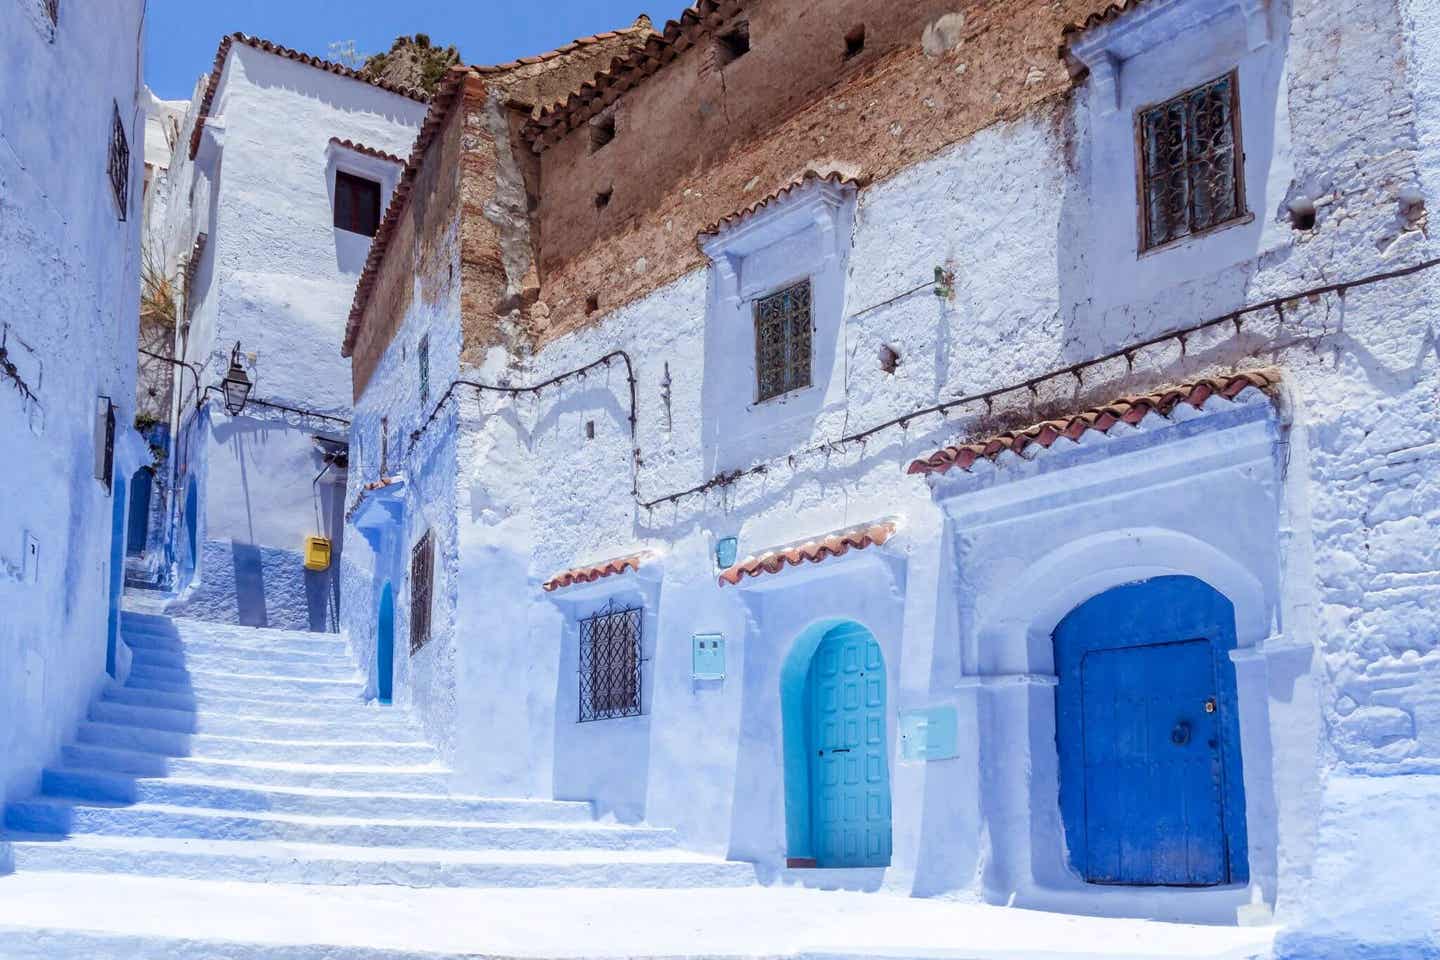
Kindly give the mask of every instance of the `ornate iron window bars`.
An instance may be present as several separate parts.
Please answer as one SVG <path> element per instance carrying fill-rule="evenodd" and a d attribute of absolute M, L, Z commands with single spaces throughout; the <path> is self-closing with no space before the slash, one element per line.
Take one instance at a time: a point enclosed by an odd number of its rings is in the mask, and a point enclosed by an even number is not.
<path fill-rule="evenodd" d="M 420 401 L 422 405 L 428 402 L 430 382 L 430 337 L 428 333 L 421 337 L 418 347 L 417 356 L 419 380 Z"/>
<path fill-rule="evenodd" d="M 413 657 L 430 639 L 434 556 L 433 532 L 428 530 L 412 548 L 410 575 L 411 588 L 410 631 L 410 652 Z"/>
<path fill-rule="evenodd" d="M 641 619 L 643 611 L 638 607 L 621 607 L 612 600 L 597 613 L 580 621 L 579 668 L 579 722 L 641 715 Z"/>
<path fill-rule="evenodd" d="M 60 0 L 44 0 L 44 11 L 50 22 L 53 27 L 58 27 L 58 21 Z"/>
<path fill-rule="evenodd" d="M 754 304 L 757 386 L 757 402 L 762 402 L 811 385 L 812 320 L 811 282 L 806 280 L 756 300 Z"/>
<path fill-rule="evenodd" d="M 1232 72 L 1137 114 L 1137 136 L 1140 145 L 1141 215 L 1141 250 L 1148 250 L 1187 236 L 1200 234 L 1245 215 L 1238 96 L 1238 75 Z"/>
<path fill-rule="evenodd" d="M 126 221 L 128 214 L 128 191 L 130 176 L 130 151 L 120 111 L 117 102 L 112 101 L 112 126 L 108 158 L 108 172 L 118 209 L 120 221 Z"/>

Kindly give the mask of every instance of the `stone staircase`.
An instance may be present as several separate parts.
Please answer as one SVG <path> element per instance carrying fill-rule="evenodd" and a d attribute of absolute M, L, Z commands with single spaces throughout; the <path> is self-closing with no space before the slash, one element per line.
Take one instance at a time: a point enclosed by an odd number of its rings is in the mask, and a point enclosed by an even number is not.
<path fill-rule="evenodd" d="M 449 793 L 449 774 L 403 710 L 367 704 L 342 640 L 332 635 L 236 627 L 126 611 L 121 630 L 134 655 L 128 682 L 105 691 L 57 764 L 43 773 L 42 794 L 6 807 L 4 839 L 11 843 L 15 870 L 325 885 L 396 884 L 412 887 L 721 887 L 753 884 L 753 866 L 680 851 L 670 830 L 596 822 L 589 803 L 463 796 Z"/>

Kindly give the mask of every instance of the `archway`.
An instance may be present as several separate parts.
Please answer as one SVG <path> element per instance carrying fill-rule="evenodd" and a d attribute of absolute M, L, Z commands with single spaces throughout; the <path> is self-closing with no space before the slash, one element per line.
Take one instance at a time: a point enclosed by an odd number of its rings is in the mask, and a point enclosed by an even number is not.
<path fill-rule="evenodd" d="M 394 602 L 392 585 L 387 581 L 382 590 L 379 605 L 377 632 L 377 699 L 382 704 L 388 705 L 392 703 L 393 690 L 394 630 Z"/>
<path fill-rule="evenodd" d="M 788 863 L 822 867 L 888 867 L 891 855 L 891 802 L 888 776 L 887 687 L 883 654 L 871 631 L 852 620 L 829 620 L 810 626 L 796 641 L 781 671 L 781 696 L 785 751 L 785 784 Z"/>
<path fill-rule="evenodd" d="M 1071 866 L 1089 883 L 1168 886 L 1210 886 L 1248 881 L 1247 839 L 1235 673 L 1229 654 L 1236 646 L 1235 608 L 1227 598 L 1204 581 L 1188 576 L 1160 576 L 1113 587 L 1082 602 L 1063 618 L 1053 632 L 1056 673 L 1056 746 L 1059 754 L 1060 804 Z"/>

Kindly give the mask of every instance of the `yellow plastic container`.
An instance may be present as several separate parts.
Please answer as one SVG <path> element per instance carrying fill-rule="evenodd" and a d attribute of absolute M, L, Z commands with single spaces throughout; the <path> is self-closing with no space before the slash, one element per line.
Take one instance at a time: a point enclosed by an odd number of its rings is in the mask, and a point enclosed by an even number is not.
<path fill-rule="evenodd" d="M 308 536 L 306 540 L 304 565 L 307 570 L 322 571 L 329 568 L 331 560 L 331 543 L 328 538 L 321 536 Z"/>

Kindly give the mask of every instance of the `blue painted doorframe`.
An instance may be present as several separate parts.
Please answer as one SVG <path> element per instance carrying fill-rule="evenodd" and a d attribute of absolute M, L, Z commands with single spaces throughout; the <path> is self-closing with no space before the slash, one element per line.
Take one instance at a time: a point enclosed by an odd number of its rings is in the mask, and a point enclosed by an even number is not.
<path fill-rule="evenodd" d="M 394 627 L 394 609 L 393 588 L 387 581 L 382 589 L 379 605 L 377 633 L 377 699 L 382 704 L 391 704 L 393 693 Z"/>
<path fill-rule="evenodd" d="M 1235 677 L 1229 654 L 1236 646 L 1234 608 L 1228 599 L 1197 578 L 1168 576 L 1116 587 L 1086 601 L 1067 615 L 1053 633 L 1057 669 L 1056 734 L 1060 765 L 1060 802 L 1071 866 L 1088 882 L 1108 884 L 1204 886 L 1248 881 L 1248 855 Z"/>

